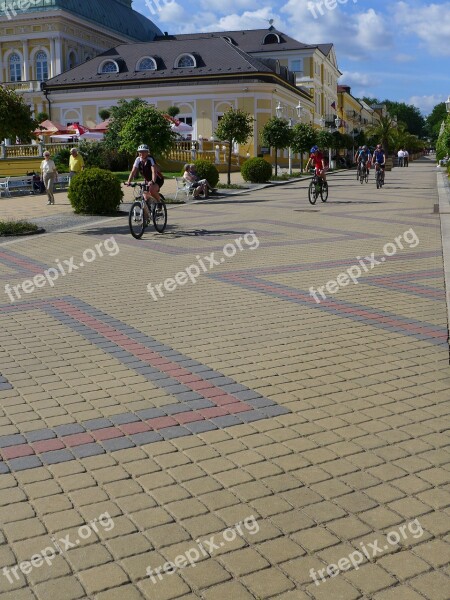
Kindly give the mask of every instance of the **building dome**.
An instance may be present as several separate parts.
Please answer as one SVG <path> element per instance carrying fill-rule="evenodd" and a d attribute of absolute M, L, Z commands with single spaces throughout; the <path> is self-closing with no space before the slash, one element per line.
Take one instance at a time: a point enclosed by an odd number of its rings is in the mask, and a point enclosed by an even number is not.
<path fill-rule="evenodd" d="M 102 25 L 131 39 L 139 41 L 151 41 L 157 36 L 163 35 L 157 26 L 149 19 L 132 9 L 130 0 L 29 0 L 30 5 L 24 12 L 58 11 L 63 10 L 73 14 L 93 23 Z"/>

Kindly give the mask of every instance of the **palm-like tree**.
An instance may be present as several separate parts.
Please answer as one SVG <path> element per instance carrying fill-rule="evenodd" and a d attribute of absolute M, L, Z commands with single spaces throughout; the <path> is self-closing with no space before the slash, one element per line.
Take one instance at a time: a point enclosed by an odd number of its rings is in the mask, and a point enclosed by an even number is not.
<path fill-rule="evenodd" d="M 391 116 L 387 115 L 388 116 L 380 116 L 379 122 L 371 126 L 367 129 L 367 133 L 370 138 L 375 138 L 379 144 L 380 140 L 387 157 L 389 151 L 389 147 L 395 147 L 395 133 L 397 129 L 397 123 Z"/>

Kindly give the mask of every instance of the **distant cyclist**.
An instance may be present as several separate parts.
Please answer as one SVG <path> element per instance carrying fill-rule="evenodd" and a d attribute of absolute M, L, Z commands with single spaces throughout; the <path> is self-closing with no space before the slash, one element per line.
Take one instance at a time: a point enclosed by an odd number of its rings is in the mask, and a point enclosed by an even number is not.
<path fill-rule="evenodd" d="M 374 152 L 373 157 L 373 162 L 376 168 L 381 168 L 383 181 L 384 184 L 385 170 L 385 166 L 386 156 L 381 144 L 378 144 Z"/>
<path fill-rule="evenodd" d="M 367 145 L 363 145 L 357 152 L 356 155 L 357 169 L 361 163 L 364 169 L 364 173 L 367 174 L 369 173 L 369 164 L 371 160 L 371 155 Z"/>
<path fill-rule="evenodd" d="M 311 152 L 310 157 L 306 166 L 306 170 L 308 170 L 310 163 L 314 164 L 315 171 L 317 176 L 321 178 L 326 183 L 326 168 L 323 155 L 320 151 L 319 147 L 315 145 L 311 148 Z"/>

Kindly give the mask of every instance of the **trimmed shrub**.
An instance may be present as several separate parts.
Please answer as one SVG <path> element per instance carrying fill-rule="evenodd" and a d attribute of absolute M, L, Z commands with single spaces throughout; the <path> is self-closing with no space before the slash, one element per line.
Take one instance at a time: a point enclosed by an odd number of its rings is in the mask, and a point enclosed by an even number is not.
<path fill-rule="evenodd" d="M 69 170 L 70 148 L 62 148 L 58 153 L 54 155 L 53 159 L 55 163 L 56 168 L 59 173 L 67 173 Z"/>
<path fill-rule="evenodd" d="M 212 188 L 215 188 L 219 180 L 219 173 L 215 165 L 208 161 L 203 159 L 199 159 L 194 161 L 195 168 L 199 179 L 205 179 L 208 181 Z"/>
<path fill-rule="evenodd" d="M 266 182 L 271 178 L 272 174 L 272 165 L 262 158 L 255 157 L 247 160 L 241 167 L 241 174 L 244 180 L 253 183 L 262 183 Z"/>
<path fill-rule="evenodd" d="M 111 172 L 96 168 L 90 168 L 84 170 L 72 179 L 68 192 L 68 196 L 75 213 L 82 213 L 102 215 L 117 213 L 123 196 L 120 182 Z"/>

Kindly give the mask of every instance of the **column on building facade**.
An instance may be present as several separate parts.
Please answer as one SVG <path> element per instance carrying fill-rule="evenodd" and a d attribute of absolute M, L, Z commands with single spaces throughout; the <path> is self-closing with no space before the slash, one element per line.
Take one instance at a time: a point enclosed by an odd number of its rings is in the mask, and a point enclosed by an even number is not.
<path fill-rule="evenodd" d="M 4 79 L 3 68 L 3 61 L 2 57 L 3 53 L 2 45 L 0 42 L 0 82 L 2 82 L 6 80 L 8 78 Z"/>
<path fill-rule="evenodd" d="M 49 37 L 50 49 L 50 53 L 49 68 L 50 66 L 49 73 L 49 77 L 51 78 L 55 76 L 56 76 L 55 61 L 55 40 L 52 36 L 50 39 Z"/>
<path fill-rule="evenodd" d="M 31 79 L 29 71 L 29 53 L 28 40 L 24 40 L 22 41 L 23 63 L 23 79 L 24 81 L 28 81 Z"/>
<path fill-rule="evenodd" d="M 61 38 L 58 37 L 55 41 L 55 75 L 59 75 L 63 71 L 62 60 L 62 42 Z"/>

